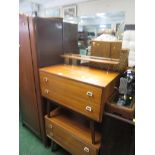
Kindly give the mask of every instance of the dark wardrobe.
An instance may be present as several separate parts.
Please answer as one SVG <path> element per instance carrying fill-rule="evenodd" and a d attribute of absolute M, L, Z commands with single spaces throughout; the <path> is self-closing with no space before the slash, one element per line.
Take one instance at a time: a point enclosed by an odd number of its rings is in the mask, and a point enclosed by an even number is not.
<path fill-rule="evenodd" d="M 77 29 L 77 25 L 73 24 L 67 24 L 70 28 L 64 27 L 63 20 L 62 18 L 46 18 L 32 17 L 28 17 L 24 15 L 20 15 L 19 18 L 19 85 L 20 107 L 20 111 L 22 122 L 22 124 L 26 126 L 31 129 L 34 133 L 42 139 L 45 144 L 46 139 L 44 127 L 44 118 L 43 118 L 45 111 L 44 107 L 45 107 L 41 97 L 39 83 L 39 77 L 38 68 L 43 67 L 63 63 L 63 59 L 59 56 L 68 51 L 73 51 L 73 53 L 78 52 L 78 47 L 76 39 Z M 70 35 L 65 35 L 69 29 L 73 29 L 72 30 Z M 71 28 L 72 26 L 75 28 Z"/>

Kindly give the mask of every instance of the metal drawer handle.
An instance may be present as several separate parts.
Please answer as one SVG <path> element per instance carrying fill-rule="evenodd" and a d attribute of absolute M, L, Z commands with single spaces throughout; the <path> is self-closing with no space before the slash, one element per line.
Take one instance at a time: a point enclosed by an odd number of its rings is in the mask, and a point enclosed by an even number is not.
<path fill-rule="evenodd" d="M 49 78 L 45 77 L 42 79 L 46 82 L 48 82 L 48 79 Z"/>
<path fill-rule="evenodd" d="M 47 89 L 45 89 L 45 93 L 48 94 L 49 94 L 49 90 Z"/>
<path fill-rule="evenodd" d="M 86 110 L 90 112 L 92 111 L 92 108 L 90 106 L 86 106 Z"/>
<path fill-rule="evenodd" d="M 88 96 L 92 97 L 93 96 L 93 92 L 88 91 L 86 94 Z"/>
<path fill-rule="evenodd" d="M 84 147 L 84 151 L 87 152 L 89 152 L 89 148 L 88 147 Z"/>

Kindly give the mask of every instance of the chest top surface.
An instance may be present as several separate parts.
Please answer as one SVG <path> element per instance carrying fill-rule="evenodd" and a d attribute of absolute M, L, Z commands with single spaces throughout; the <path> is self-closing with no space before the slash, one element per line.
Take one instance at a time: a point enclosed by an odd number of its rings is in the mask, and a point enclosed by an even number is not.
<path fill-rule="evenodd" d="M 57 76 L 66 78 L 74 80 L 85 83 L 93 85 L 100 87 L 105 87 L 115 79 L 119 76 L 119 73 L 115 72 L 108 72 L 104 70 L 101 70 L 93 68 L 81 66 L 67 65 L 63 64 L 61 65 L 56 65 L 42 68 L 38 69 L 42 72 L 49 73 L 47 74 L 52 74 Z"/>

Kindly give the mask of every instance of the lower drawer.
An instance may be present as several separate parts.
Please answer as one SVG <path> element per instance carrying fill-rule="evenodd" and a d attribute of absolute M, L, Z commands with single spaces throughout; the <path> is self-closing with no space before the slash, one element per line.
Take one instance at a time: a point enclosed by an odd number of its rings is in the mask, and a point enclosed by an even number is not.
<path fill-rule="evenodd" d="M 69 131 L 70 130 L 65 129 L 60 126 L 55 124 L 56 123 L 52 123 L 48 120 L 49 119 L 45 117 L 46 131 L 46 135 L 51 139 L 61 146 L 69 152 L 74 155 L 98 155 L 99 148 L 93 147 L 93 144 L 89 144 L 85 142 L 77 136 L 76 132 L 75 134 L 74 134 Z M 51 119 L 52 121 L 52 118 Z"/>
<path fill-rule="evenodd" d="M 81 142 L 75 137 L 69 133 L 56 126 L 53 126 L 53 130 L 48 130 L 48 129 L 46 130 L 47 136 L 53 140 L 65 149 L 69 151 L 71 153 L 75 155 L 96 155 L 96 154 L 95 150 L 94 150 L 87 145 Z"/>

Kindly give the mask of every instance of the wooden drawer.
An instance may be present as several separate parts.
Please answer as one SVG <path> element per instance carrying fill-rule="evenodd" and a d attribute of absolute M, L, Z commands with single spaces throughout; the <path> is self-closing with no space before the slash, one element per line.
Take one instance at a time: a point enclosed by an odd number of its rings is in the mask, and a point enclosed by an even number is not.
<path fill-rule="evenodd" d="M 92 149 L 87 145 L 81 142 L 75 137 L 69 133 L 65 131 L 61 128 L 57 126 L 52 124 L 53 125 L 53 129 L 47 129 L 46 132 L 47 136 L 53 140 L 61 146 L 67 150 L 71 153 L 77 155 L 96 155 L 95 150 Z"/>
<path fill-rule="evenodd" d="M 69 79 L 59 76 L 51 74 L 46 73 L 44 72 L 40 72 L 40 76 L 41 90 L 43 96 L 56 102 L 62 105 L 91 118 L 97 121 L 100 121 L 101 119 L 101 114 L 100 110 L 102 107 L 102 97 L 101 99 L 102 93 L 102 88 L 97 87 L 87 84 L 73 80 Z"/>
<path fill-rule="evenodd" d="M 99 147 L 97 148 L 92 145 L 94 144 L 89 144 L 85 142 L 76 135 L 76 133 L 74 134 L 68 130 L 64 128 L 62 128 L 62 126 L 55 123 L 49 120 L 49 118 L 45 117 L 46 131 L 46 135 L 51 139 L 68 151 L 72 154 L 75 155 L 97 155 L 99 151 Z M 52 118 L 51 119 L 52 121 Z"/>

